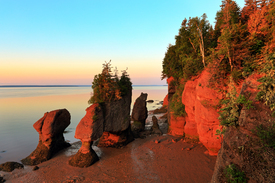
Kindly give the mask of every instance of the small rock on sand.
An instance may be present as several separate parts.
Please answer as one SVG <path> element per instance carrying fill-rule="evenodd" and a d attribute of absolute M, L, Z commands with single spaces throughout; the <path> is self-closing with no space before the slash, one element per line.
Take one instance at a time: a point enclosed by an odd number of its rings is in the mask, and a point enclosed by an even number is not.
<path fill-rule="evenodd" d="M 0 171 L 11 172 L 15 169 L 22 169 L 25 167 L 21 164 L 16 162 L 7 162 L 0 165 Z"/>

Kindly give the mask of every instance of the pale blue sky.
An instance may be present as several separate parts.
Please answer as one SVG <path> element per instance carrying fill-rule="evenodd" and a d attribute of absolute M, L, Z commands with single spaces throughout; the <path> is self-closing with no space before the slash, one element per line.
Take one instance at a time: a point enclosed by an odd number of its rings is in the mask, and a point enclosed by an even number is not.
<path fill-rule="evenodd" d="M 94 75 L 100 73 L 104 61 L 112 60 L 112 65 L 121 70 L 127 68 L 134 84 L 165 84 L 166 82 L 160 80 L 162 67 L 162 61 L 169 43 L 174 44 L 174 38 L 178 31 L 184 18 L 199 16 L 206 13 L 211 24 L 214 25 L 216 12 L 220 9 L 221 0 L 195 0 L 191 1 L 183 0 L 131 0 L 110 0 L 106 1 L 102 0 L 13 0 L 0 0 L 0 84 L 90 84 Z M 236 1 L 241 8 L 244 4 L 244 0 Z"/>

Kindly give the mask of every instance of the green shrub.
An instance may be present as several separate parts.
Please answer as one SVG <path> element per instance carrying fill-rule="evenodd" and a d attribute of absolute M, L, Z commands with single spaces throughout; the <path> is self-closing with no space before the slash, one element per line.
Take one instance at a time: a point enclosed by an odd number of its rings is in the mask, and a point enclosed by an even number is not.
<path fill-rule="evenodd" d="M 273 148 L 275 149 L 275 123 L 270 127 L 269 128 L 262 125 L 262 124 L 256 127 L 256 131 L 252 131 L 260 138 L 262 144 L 263 144 L 264 147 L 268 147 Z"/>
<path fill-rule="evenodd" d="M 239 170 L 236 166 L 235 164 L 231 164 L 227 166 L 226 165 L 225 171 L 225 173 L 224 171 L 227 181 L 227 182 L 232 183 L 245 183 L 247 182 L 246 178 L 247 179 L 244 172 Z"/>
<path fill-rule="evenodd" d="M 223 104 L 223 108 L 221 109 L 220 110 L 220 115 L 218 119 L 220 120 L 220 124 L 227 127 L 230 126 L 238 126 L 237 121 L 240 114 L 239 111 L 239 106 L 236 89 L 234 85 L 233 84 L 232 78 L 231 76 L 231 81 L 229 85 L 229 92 L 227 93 L 226 98 L 222 101 L 220 102 Z"/>
<path fill-rule="evenodd" d="M 105 62 L 105 64 L 103 64 L 103 69 L 101 74 L 95 75 L 94 80 L 92 84 L 93 94 L 88 102 L 89 104 L 94 103 L 100 103 L 113 101 L 121 99 L 122 96 L 126 94 L 131 88 L 132 90 L 132 84 L 128 75 L 127 74 L 126 70 L 122 71 L 122 76 L 119 78 L 117 75 L 117 70 L 113 76 L 111 68 L 111 66 L 110 62 Z"/>
<path fill-rule="evenodd" d="M 257 81 L 261 82 L 261 83 L 258 87 L 259 91 L 256 97 L 257 100 L 265 101 L 263 102 L 270 107 L 271 111 L 274 111 L 272 115 L 275 116 L 275 54 L 274 54 L 268 58 L 262 65 L 262 72 L 265 73 L 265 76 L 264 76 Z"/>
<path fill-rule="evenodd" d="M 218 119 L 220 120 L 220 125 L 224 126 L 223 127 L 222 131 L 220 130 L 216 130 L 216 135 L 222 135 L 224 134 L 227 127 L 232 126 L 236 127 L 239 126 L 238 121 L 238 119 L 240 115 L 240 111 L 242 107 L 243 106 L 244 106 L 248 109 L 249 109 L 253 108 L 252 103 L 252 101 L 247 99 L 244 95 L 240 95 L 238 98 L 235 86 L 233 84 L 233 79 L 234 78 L 230 77 L 230 80 L 228 92 L 226 95 L 226 96 L 227 97 L 220 101 L 220 103 L 222 106 L 219 113 L 220 115 Z"/>
<path fill-rule="evenodd" d="M 170 108 L 174 113 L 174 115 L 175 117 L 186 116 L 185 107 L 184 103 L 183 105 L 182 102 L 182 93 L 185 85 L 183 84 L 181 84 L 176 87 L 176 91 L 174 95 L 172 97 L 171 102 L 169 102 Z"/>

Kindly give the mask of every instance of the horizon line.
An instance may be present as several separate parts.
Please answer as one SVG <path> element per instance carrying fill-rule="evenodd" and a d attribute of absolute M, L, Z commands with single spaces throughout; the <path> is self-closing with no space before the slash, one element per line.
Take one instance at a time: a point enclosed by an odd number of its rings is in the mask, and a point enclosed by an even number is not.
<path fill-rule="evenodd" d="M 86 87 L 90 86 L 89 87 L 93 85 L 0 85 L 0 87 L 4 88 L 5 87 L 84 87 L 88 86 Z M 167 85 L 131 85 L 134 86 L 169 86 Z"/>

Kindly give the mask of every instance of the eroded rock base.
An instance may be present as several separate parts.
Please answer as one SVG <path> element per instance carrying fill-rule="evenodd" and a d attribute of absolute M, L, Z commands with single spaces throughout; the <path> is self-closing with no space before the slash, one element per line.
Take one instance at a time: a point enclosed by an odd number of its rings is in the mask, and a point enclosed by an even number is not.
<path fill-rule="evenodd" d="M 62 140 L 61 142 L 57 140 L 51 143 L 48 148 L 42 141 L 39 141 L 39 142 L 36 149 L 27 157 L 21 160 L 21 162 L 25 165 L 31 165 L 31 166 L 40 164 L 41 163 L 48 160 L 55 154 L 59 151 L 72 145 L 64 141 L 64 138 L 62 143 Z"/>
<path fill-rule="evenodd" d="M 83 167 L 88 167 L 90 166 L 99 160 L 99 158 L 93 149 L 91 148 L 89 152 L 85 154 L 80 151 L 76 152 L 78 153 L 74 155 L 69 161 L 69 163 L 71 166 L 85 168 Z"/>

